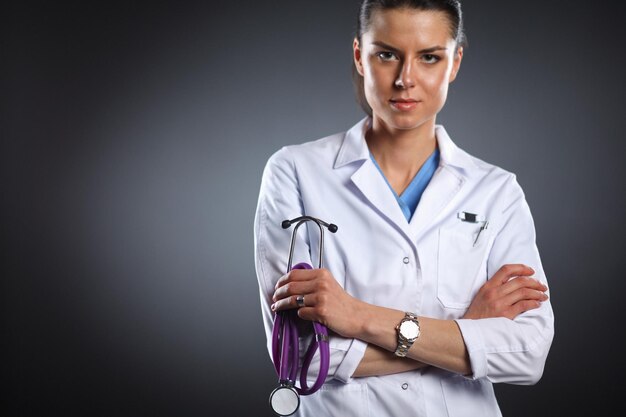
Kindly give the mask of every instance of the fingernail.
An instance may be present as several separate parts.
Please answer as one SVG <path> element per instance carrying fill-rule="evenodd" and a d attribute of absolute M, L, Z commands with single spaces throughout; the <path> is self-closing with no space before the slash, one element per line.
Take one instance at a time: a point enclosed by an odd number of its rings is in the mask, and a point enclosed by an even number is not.
<path fill-rule="evenodd" d="M 272 304 L 271 306 L 271 310 L 274 311 L 275 311 L 276 305 L 277 304 Z"/>

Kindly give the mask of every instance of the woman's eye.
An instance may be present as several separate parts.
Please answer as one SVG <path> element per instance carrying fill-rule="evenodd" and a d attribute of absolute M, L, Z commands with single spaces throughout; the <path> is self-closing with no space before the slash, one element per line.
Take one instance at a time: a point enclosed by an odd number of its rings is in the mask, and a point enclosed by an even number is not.
<path fill-rule="evenodd" d="M 390 52 L 380 52 L 376 55 L 383 61 L 391 61 L 395 59 L 396 59 L 396 57 L 394 53 Z"/>
<path fill-rule="evenodd" d="M 428 64 L 433 64 L 439 61 L 440 61 L 440 57 L 436 55 L 430 54 L 426 54 L 422 56 L 422 61 Z"/>

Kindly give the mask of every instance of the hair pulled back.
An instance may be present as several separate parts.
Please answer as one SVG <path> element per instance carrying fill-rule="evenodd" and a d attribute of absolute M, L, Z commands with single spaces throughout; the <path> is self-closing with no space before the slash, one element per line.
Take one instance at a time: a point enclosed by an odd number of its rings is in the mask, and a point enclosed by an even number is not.
<path fill-rule="evenodd" d="M 461 4 L 459 0 L 364 0 L 361 4 L 358 16 L 355 36 L 361 45 L 362 40 L 362 36 L 369 28 L 371 22 L 372 14 L 378 10 L 387 10 L 405 8 L 427 11 L 440 11 L 445 13 L 450 23 L 450 35 L 456 41 L 457 47 L 462 46 L 466 46 L 467 43 L 464 31 Z M 357 102 L 364 111 L 371 117 L 372 115 L 372 110 L 365 97 L 363 77 L 359 74 L 353 60 L 352 69 L 352 78 L 355 90 Z"/>

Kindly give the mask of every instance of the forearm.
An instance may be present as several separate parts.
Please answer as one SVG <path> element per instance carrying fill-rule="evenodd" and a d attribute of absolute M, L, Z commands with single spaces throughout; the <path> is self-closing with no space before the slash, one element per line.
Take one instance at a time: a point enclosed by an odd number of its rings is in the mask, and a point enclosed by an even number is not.
<path fill-rule="evenodd" d="M 377 346 L 389 352 L 394 352 L 397 345 L 397 334 L 395 328 L 404 316 L 404 311 L 381 307 L 366 303 L 346 293 L 328 271 L 323 269 L 293 270 L 278 280 L 273 298 L 274 303 L 271 307 L 273 312 L 298 307 L 298 316 L 303 319 L 320 322 L 338 334 L 348 339 L 357 339 L 368 344 Z M 463 337 L 457 324 L 451 320 L 439 320 L 420 316 L 421 335 L 408 352 L 408 358 L 430 365 L 457 373 L 468 374 L 472 371 Z M 375 366 L 382 365 L 378 359 L 369 364 L 365 362 L 361 375 L 370 374 Z M 296 301 L 298 294 L 304 294 L 304 306 L 298 306 Z M 394 373 L 384 369 L 381 373 Z"/>
<path fill-rule="evenodd" d="M 471 373 L 471 366 L 463 338 L 456 322 L 452 320 L 442 320 L 419 316 L 420 326 L 420 335 L 409 351 L 407 357 L 419 363 L 430 365 L 464 375 Z M 381 307 L 361 302 L 358 327 L 361 333 L 356 337 L 372 345 L 376 345 L 385 350 L 391 352 L 395 351 L 397 344 L 397 334 L 395 327 L 405 315 L 403 311 Z M 392 369 L 392 361 L 387 365 Z M 367 369 L 367 363 L 363 366 Z"/>
<path fill-rule="evenodd" d="M 353 377 L 361 377 L 386 375 L 410 371 L 423 368 L 428 365 L 413 359 L 399 357 L 388 351 L 378 346 L 369 344 L 366 350 L 364 356 L 353 375 Z"/>

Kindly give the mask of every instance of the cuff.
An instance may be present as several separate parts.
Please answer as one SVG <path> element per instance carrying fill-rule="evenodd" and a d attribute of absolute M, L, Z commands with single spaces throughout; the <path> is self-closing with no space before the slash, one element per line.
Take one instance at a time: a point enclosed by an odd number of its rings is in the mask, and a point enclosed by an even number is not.
<path fill-rule="evenodd" d="M 334 378 L 344 383 L 348 383 L 357 368 L 363 357 L 368 344 L 358 339 L 353 339 L 343 359 L 339 365 L 334 375 Z"/>
<path fill-rule="evenodd" d="M 471 375 L 466 375 L 465 377 L 473 380 L 486 377 L 488 369 L 487 364 L 487 360 L 483 337 L 480 328 L 478 321 L 467 319 L 457 319 L 456 322 L 460 330 L 468 352 L 472 373 Z"/>

